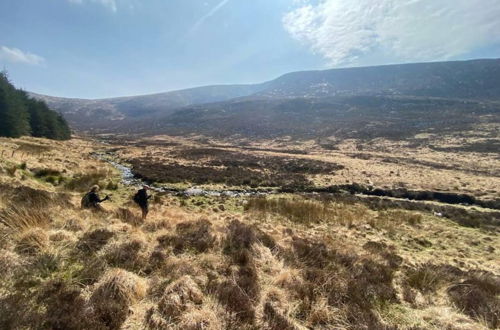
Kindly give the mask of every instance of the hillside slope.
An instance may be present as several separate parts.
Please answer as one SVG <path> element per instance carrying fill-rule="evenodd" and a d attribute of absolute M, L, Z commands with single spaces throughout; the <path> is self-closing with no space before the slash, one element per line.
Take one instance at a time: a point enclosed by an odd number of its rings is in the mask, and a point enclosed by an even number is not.
<path fill-rule="evenodd" d="M 239 136 L 251 138 L 274 138 L 282 136 L 290 136 L 301 139 L 328 137 L 365 139 L 380 138 L 402 139 L 410 138 L 419 133 L 442 134 L 476 129 L 477 124 L 486 123 L 500 126 L 500 103 L 421 97 L 381 96 L 341 96 L 325 98 L 277 98 L 243 99 L 226 102 L 187 107 L 168 115 L 151 120 L 125 122 L 115 128 L 115 132 L 126 131 L 140 133 L 184 135 L 189 134 L 202 134 L 219 137 Z"/>
<path fill-rule="evenodd" d="M 443 113 L 451 120 L 444 125 L 457 130 L 465 129 L 460 117 L 465 114 L 467 124 L 480 123 L 487 116 L 493 116 L 493 122 L 497 122 L 500 97 L 500 59 L 467 61 L 410 64 L 298 72 L 288 74 L 271 81 L 255 85 L 211 86 L 152 95 L 99 100 L 62 99 L 43 96 L 36 96 L 45 100 L 55 109 L 65 114 L 66 118 L 78 129 L 98 129 L 104 132 L 111 131 L 178 134 L 193 133 L 260 136 L 283 135 L 315 136 L 337 132 L 340 124 L 352 133 L 371 127 L 384 126 L 387 122 L 389 127 L 410 121 L 409 126 L 420 127 L 419 132 L 425 132 L 427 128 L 442 127 Z M 387 136 L 383 130 L 374 135 Z M 452 112 L 455 105 L 458 111 Z M 393 117 L 399 118 L 396 124 Z M 365 123 L 359 126 L 360 119 Z M 459 123 L 453 126 L 457 118 Z M 423 116 L 424 122 L 418 121 Z"/>
<path fill-rule="evenodd" d="M 218 102 L 253 94 L 261 90 L 261 85 L 222 85 L 220 86 L 210 86 L 156 94 L 93 100 L 83 99 L 62 98 L 30 93 L 34 97 L 43 100 L 53 109 L 63 114 L 72 124 L 75 128 L 82 129 L 86 129 L 98 127 L 105 127 L 115 121 L 122 121 L 128 119 L 151 117 L 157 114 L 168 115 L 178 108 L 195 104 Z"/>
<path fill-rule="evenodd" d="M 492 100 L 500 100 L 500 58 L 490 60 L 480 60 L 445 62 L 407 64 L 367 67 L 297 72 L 287 74 L 267 84 L 265 90 L 259 94 L 275 97 L 320 97 L 366 95 L 401 95 L 427 97 Z"/>

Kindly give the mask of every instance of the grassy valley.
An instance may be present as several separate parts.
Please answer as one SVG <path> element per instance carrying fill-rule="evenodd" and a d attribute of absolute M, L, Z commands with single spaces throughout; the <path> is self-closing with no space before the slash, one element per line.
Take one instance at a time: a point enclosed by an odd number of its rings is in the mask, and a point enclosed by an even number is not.
<path fill-rule="evenodd" d="M 402 187 L 414 191 L 465 193 L 482 201 L 495 201 L 499 197 L 496 153 L 466 151 L 469 145 L 492 142 L 489 136 L 481 137 L 478 131 L 432 139 L 432 149 L 421 142 L 430 136 L 415 136 L 411 143 L 379 139 L 368 144 L 358 140 L 315 140 L 296 142 L 285 139 L 231 142 L 212 138 L 159 136 L 152 138 L 101 136 L 99 141 L 78 138 L 55 142 L 37 138 L 0 139 L 0 233 L 0 329 L 379 329 L 494 329 L 500 325 L 500 282 L 498 214 L 494 208 L 439 203 L 435 201 L 406 201 L 399 198 L 353 195 L 347 192 L 312 194 L 282 188 L 337 186 L 356 183 L 386 190 Z M 149 218 L 143 222 L 131 198 L 136 189 L 123 184 L 118 169 L 94 156 L 97 151 L 130 166 L 138 175 L 154 181 L 156 185 L 176 187 L 180 191 L 193 185 L 212 190 L 238 189 L 242 191 L 269 189 L 276 191 L 270 195 L 191 195 L 157 192 L 154 197 Z M 105 212 L 93 212 L 79 208 L 82 194 L 97 182 L 112 200 L 103 204 Z M 443 207 L 455 209 L 454 217 L 442 213 Z"/>
<path fill-rule="evenodd" d="M 500 1 L 376 1 L 324 0 L 254 1 L 209 0 L 199 1 L 84 0 L 40 1 L 0 0 L 0 112 L 0 330 L 500 330 L 500 53 Z"/>

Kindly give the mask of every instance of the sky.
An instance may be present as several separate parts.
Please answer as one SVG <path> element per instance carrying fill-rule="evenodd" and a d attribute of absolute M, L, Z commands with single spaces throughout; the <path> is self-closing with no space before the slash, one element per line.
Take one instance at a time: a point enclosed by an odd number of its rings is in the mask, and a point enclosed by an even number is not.
<path fill-rule="evenodd" d="M 358 66 L 481 58 L 500 58 L 500 0 L 0 0 L 0 67 L 6 69 L 12 82 L 19 88 L 47 95 L 84 98 L 99 98 L 146 94 L 213 84 L 255 83 L 270 80 L 288 72 Z"/>

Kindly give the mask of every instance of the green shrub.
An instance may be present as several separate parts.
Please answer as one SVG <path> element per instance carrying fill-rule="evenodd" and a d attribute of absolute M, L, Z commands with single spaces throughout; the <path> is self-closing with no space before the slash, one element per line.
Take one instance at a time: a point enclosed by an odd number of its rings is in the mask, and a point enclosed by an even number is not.
<path fill-rule="evenodd" d="M 16 173 L 18 169 L 18 167 L 16 166 L 8 166 L 6 169 L 8 175 L 13 177 L 13 175 L 14 177 Z"/>
<path fill-rule="evenodd" d="M 443 283 L 444 278 L 442 273 L 439 268 L 428 265 L 422 265 L 421 267 L 414 269 L 410 269 L 407 274 L 406 283 L 411 287 L 419 290 L 419 291 L 428 293 L 435 292 L 439 286 Z"/>
<path fill-rule="evenodd" d="M 62 175 L 62 174 L 59 170 L 47 168 L 43 168 L 45 169 L 37 169 L 33 171 L 34 173 L 35 178 L 38 178 L 46 182 L 55 185 L 53 186 L 57 186 L 61 184 L 65 181 L 65 179 Z"/>
<path fill-rule="evenodd" d="M 109 181 L 106 186 L 106 189 L 109 190 L 117 190 L 119 188 L 118 184 L 112 181 Z"/>

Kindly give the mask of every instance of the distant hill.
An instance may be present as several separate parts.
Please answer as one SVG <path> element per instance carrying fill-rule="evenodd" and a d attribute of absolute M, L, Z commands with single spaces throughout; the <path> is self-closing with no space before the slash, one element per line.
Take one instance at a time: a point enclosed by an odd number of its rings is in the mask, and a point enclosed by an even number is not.
<path fill-rule="evenodd" d="M 235 134 L 255 136 L 295 135 L 310 136 L 334 134 L 348 136 L 396 136 L 435 129 L 465 130 L 485 116 L 491 116 L 490 120 L 498 121 L 500 94 L 500 59 L 409 64 L 299 72 L 290 73 L 268 82 L 252 85 L 210 86 L 152 95 L 99 100 L 65 99 L 34 95 L 45 100 L 54 109 L 61 111 L 76 128 L 131 132 L 180 134 L 199 133 L 218 135 L 230 135 Z"/>
<path fill-rule="evenodd" d="M 170 115 L 161 118 L 130 122 L 125 121 L 112 129 L 117 132 L 184 135 L 193 133 L 222 137 L 234 135 L 256 138 L 270 138 L 284 136 L 292 136 L 298 138 L 311 138 L 335 136 L 341 138 L 355 138 L 370 139 L 380 137 L 395 139 L 403 139 L 423 132 L 440 134 L 474 129 L 475 125 L 484 122 L 500 124 L 500 103 L 469 100 L 459 100 L 438 98 L 397 96 L 341 96 L 326 98 L 284 98 L 241 100 L 194 106 L 180 110 Z"/>
<path fill-rule="evenodd" d="M 72 124 L 75 128 L 80 129 L 102 128 L 111 125 L 116 121 L 122 121 L 128 119 L 132 119 L 152 117 L 158 115 L 167 115 L 182 107 L 199 104 L 224 101 L 253 94 L 262 90 L 262 85 L 222 85 L 220 86 L 212 86 L 202 87 L 156 94 L 137 96 L 90 100 L 85 99 L 62 98 L 30 93 L 33 97 L 43 100 L 53 109 L 62 113 Z"/>
<path fill-rule="evenodd" d="M 276 97 L 319 97 L 365 95 L 402 95 L 428 97 L 479 99 L 500 100 L 500 59 L 494 60 L 481 60 L 408 64 L 326 70 L 322 71 L 309 71 L 290 73 L 266 84 L 266 88 L 259 94 Z"/>

